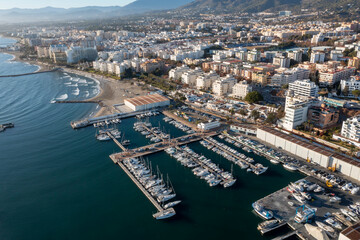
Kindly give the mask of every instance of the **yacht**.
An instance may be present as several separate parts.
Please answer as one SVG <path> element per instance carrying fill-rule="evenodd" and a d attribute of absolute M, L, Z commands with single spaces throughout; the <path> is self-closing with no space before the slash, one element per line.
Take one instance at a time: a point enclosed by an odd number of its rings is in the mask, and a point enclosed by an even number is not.
<path fill-rule="evenodd" d="M 227 180 L 224 184 L 224 188 L 227 188 L 232 186 L 232 184 L 233 186 L 236 181 L 236 179 L 229 179 L 231 180 Z"/>
<path fill-rule="evenodd" d="M 176 213 L 174 209 L 172 208 L 168 208 L 170 209 L 166 209 L 157 213 L 153 215 L 154 218 L 158 220 L 169 218 L 175 215 Z"/>
<path fill-rule="evenodd" d="M 336 221 L 332 218 L 330 217 L 331 218 L 327 218 L 325 221 L 325 222 L 334 228 L 340 230 L 342 230 L 342 227 L 340 223 Z"/>
<path fill-rule="evenodd" d="M 178 200 L 176 201 L 175 201 L 165 204 L 164 207 L 166 209 L 170 208 L 180 203 L 181 201 L 182 200 Z"/>
<path fill-rule="evenodd" d="M 256 202 L 255 201 L 252 205 L 252 206 L 256 213 L 262 217 L 263 218 L 267 220 L 271 220 L 269 219 L 273 218 L 273 214 L 272 211 L 268 210 L 267 210 L 262 206 Z"/>
<path fill-rule="evenodd" d="M 170 194 L 166 195 L 161 195 L 157 198 L 158 202 L 165 202 L 175 197 L 177 195 L 175 194 Z"/>
<path fill-rule="evenodd" d="M 264 167 L 262 164 L 258 163 L 255 165 L 255 169 L 252 171 L 257 175 L 259 175 L 265 173 L 267 171 L 268 167 Z"/>
<path fill-rule="evenodd" d="M 110 137 L 106 134 L 99 134 L 96 136 L 97 140 L 102 141 L 106 141 L 110 140 Z"/>
<path fill-rule="evenodd" d="M 279 164 L 280 162 L 279 161 L 275 159 L 271 159 L 270 162 L 274 164 Z"/>
<path fill-rule="evenodd" d="M 302 211 L 297 212 L 297 213 L 294 219 L 296 223 L 301 223 L 308 222 L 306 221 L 314 217 L 317 209 L 313 209 L 309 208 Z"/>
<path fill-rule="evenodd" d="M 305 203 L 306 200 L 305 197 L 304 197 L 300 194 L 296 192 L 295 192 L 292 194 L 295 199 L 301 203 Z"/>
<path fill-rule="evenodd" d="M 329 225 L 325 224 L 324 223 L 319 221 L 315 221 L 316 225 L 320 228 L 324 230 L 330 237 L 334 237 L 335 233 L 335 230 L 331 227 Z"/>
<path fill-rule="evenodd" d="M 299 168 L 295 166 L 287 163 L 283 165 L 284 168 L 291 171 L 297 171 L 298 169 Z"/>

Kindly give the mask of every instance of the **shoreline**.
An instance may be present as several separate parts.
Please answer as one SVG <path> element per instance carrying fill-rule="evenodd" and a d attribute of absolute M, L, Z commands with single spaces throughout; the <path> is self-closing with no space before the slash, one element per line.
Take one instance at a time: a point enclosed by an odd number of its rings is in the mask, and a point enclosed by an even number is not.
<path fill-rule="evenodd" d="M 133 80 L 128 79 L 120 80 L 116 80 L 109 77 L 104 76 L 75 69 L 65 67 L 61 67 L 64 73 L 73 74 L 94 80 L 98 85 L 99 89 L 99 93 L 95 96 L 91 98 L 86 99 L 83 101 L 100 101 L 99 108 L 93 114 L 91 117 L 97 117 L 118 113 L 120 111 L 113 106 L 117 104 L 122 104 L 126 98 L 134 97 L 140 95 L 145 95 L 148 91 L 146 87 L 136 86 Z M 49 64 L 34 60 L 28 60 L 20 59 L 21 52 L 17 51 L 7 51 L 3 53 L 7 53 L 15 57 L 9 61 L 21 62 L 33 65 L 40 67 L 36 72 L 43 70 L 48 70 L 58 66 L 54 64 Z"/>

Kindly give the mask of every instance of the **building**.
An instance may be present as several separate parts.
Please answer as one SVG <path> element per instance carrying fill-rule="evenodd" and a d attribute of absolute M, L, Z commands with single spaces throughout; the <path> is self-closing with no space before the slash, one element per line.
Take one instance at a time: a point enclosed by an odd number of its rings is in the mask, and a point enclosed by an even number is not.
<path fill-rule="evenodd" d="M 220 76 L 213 71 L 208 72 L 210 73 L 205 73 L 197 77 L 196 81 L 196 85 L 197 89 L 202 90 L 207 90 L 211 89 L 212 85 L 216 80 L 220 79 Z"/>
<path fill-rule="evenodd" d="M 315 127 L 319 128 L 324 129 L 332 127 L 336 125 L 339 119 L 339 112 L 340 111 L 335 108 L 331 107 L 326 107 L 326 105 L 324 104 L 320 106 L 311 106 L 308 110 L 308 119 Z"/>
<path fill-rule="evenodd" d="M 304 122 L 308 120 L 307 119 L 308 108 L 310 104 L 309 99 L 306 97 L 300 96 L 294 97 L 289 94 L 286 98 L 285 109 L 285 116 L 282 120 L 281 126 L 285 129 L 291 131 L 299 125 L 300 125 Z"/>
<path fill-rule="evenodd" d="M 236 98 L 244 99 L 247 94 L 252 91 L 252 89 L 251 85 L 248 84 L 246 80 L 242 80 L 244 81 L 238 83 L 233 86 L 232 91 L 232 96 Z"/>
<path fill-rule="evenodd" d="M 360 140 L 360 115 L 357 115 L 357 116 L 350 118 L 347 119 L 343 122 L 341 132 L 341 136 L 345 137 L 345 138 L 359 142 Z"/>
<path fill-rule="evenodd" d="M 325 61 L 325 53 L 323 52 L 317 51 L 313 51 L 311 54 L 310 63 L 324 63 Z"/>
<path fill-rule="evenodd" d="M 247 135 L 256 136 L 257 130 L 258 129 L 247 125 L 233 124 L 231 125 L 230 126 L 230 130 L 237 133 L 242 133 Z"/>
<path fill-rule="evenodd" d="M 338 240 L 359 240 L 360 238 L 360 223 L 357 223 L 353 225 L 349 227 L 348 227 L 342 231 L 341 232 L 339 235 L 339 236 Z"/>
<path fill-rule="evenodd" d="M 191 69 L 188 66 L 184 65 L 179 67 L 178 67 L 169 71 L 169 78 L 170 78 L 176 81 L 176 80 L 180 80 L 182 75 L 183 74 Z"/>
<path fill-rule="evenodd" d="M 302 62 L 302 58 L 303 52 L 300 50 L 297 50 L 293 51 L 289 51 L 287 54 L 288 58 L 293 60 L 297 62 Z"/>
<path fill-rule="evenodd" d="M 260 61 L 261 54 L 258 50 L 254 49 L 252 51 L 248 52 L 247 57 L 247 61 L 251 62 L 255 62 Z"/>
<path fill-rule="evenodd" d="M 325 86 L 333 85 L 335 83 L 341 81 L 341 80 L 351 78 L 349 77 L 355 74 L 355 68 L 339 66 L 338 67 L 330 69 L 320 71 L 319 74 L 319 81 L 320 85 Z"/>
<path fill-rule="evenodd" d="M 296 96 L 315 97 L 319 97 L 318 96 L 319 87 L 313 82 L 312 82 L 308 79 L 304 80 L 298 80 L 292 83 L 289 83 L 289 90 L 293 91 L 295 97 Z"/>
<path fill-rule="evenodd" d="M 148 95 L 127 99 L 124 100 L 125 105 L 130 108 L 134 111 L 140 111 L 147 110 L 159 107 L 163 107 L 171 105 L 170 104 L 170 100 L 164 96 L 163 96 L 159 94 L 151 94 L 153 95 Z"/>
<path fill-rule="evenodd" d="M 359 69 L 360 63 L 360 58 L 356 57 L 352 57 L 354 58 L 349 59 L 348 63 L 348 67 L 352 67 L 356 69 Z"/>
<path fill-rule="evenodd" d="M 273 63 L 274 65 L 279 67 L 282 68 L 289 68 L 290 66 L 290 59 L 286 57 L 282 56 L 277 56 L 273 58 Z"/>
<path fill-rule="evenodd" d="M 282 85 L 291 83 L 296 81 L 297 80 L 309 79 L 310 71 L 306 69 L 298 68 L 294 68 L 292 69 L 281 69 L 282 72 L 280 72 L 276 74 L 273 75 L 271 79 L 271 85 L 278 86 L 282 86 Z"/>
<path fill-rule="evenodd" d="M 301 158 L 305 160 L 309 160 L 325 168 L 331 167 L 335 166 L 337 171 L 351 178 L 356 180 L 360 180 L 360 162 L 349 157 L 349 156 L 340 154 L 325 147 L 320 144 L 316 144 L 311 143 L 307 140 L 297 137 L 293 136 L 282 131 L 278 131 L 274 129 L 262 126 L 257 128 L 257 138 L 280 149 L 282 149 Z"/>
<path fill-rule="evenodd" d="M 354 97 L 354 94 L 353 96 L 352 91 L 356 90 L 360 90 L 360 77 L 356 76 L 353 76 L 346 80 L 341 80 L 340 83 L 341 90 L 342 92 L 347 91 L 348 94 L 346 95 L 349 97 Z"/>
<path fill-rule="evenodd" d="M 293 12 L 289 11 L 279 11 L 279 16 L 291 16 L 291 13 Z"/>
<path fill-rule="evenodd" d="M 67 63 L 72 64 L 78 63 L 81 61 L 93 62 L 94 61 L 98 58 L 98 53 L 96 49 L 97 48 L 93 48 L 73 47 L 69 48 L 71 49 L 66 50 L 67 59 Z"/>
<path fill-rule="evenodd" d="M 190 69 L 189 71 L 183 73 L 181 77 L 182 83 L 186 84 L 192 87 L 196 86 L 197 81 L 197 77 L 203 74 L 203 71 L 199 68 L 195 68 L 194 70 Z"/>
<path fill-rule="evenodd" d="M 221 78 L 213 83 L 212 88 L 213 93 L 219 96 L 223 96 L 232 93 L 232 89 L 235 84 L 236 84 L 237 80 L 233 77 L 231 75 L 227 75 L 226 77 Z"/>
<path fill-rule="evenodd" d="M 221 125 L 219 121 L 212 121 L 214 122 L 208 121 L 210 122 L 200 123 L 196 126 L 201 130 L 206 131 L 216 128 L 221 126 L 219 125 Z"/>

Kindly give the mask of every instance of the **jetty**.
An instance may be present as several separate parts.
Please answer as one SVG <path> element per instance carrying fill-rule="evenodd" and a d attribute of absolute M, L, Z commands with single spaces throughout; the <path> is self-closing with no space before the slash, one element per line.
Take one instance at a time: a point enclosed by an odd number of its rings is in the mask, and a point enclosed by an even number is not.
<path fill-rule="evenodd" d="M 0 124 L 0 132 L 6 131 L 4 130 L 8 128 L 13 128 L 14 126 L 14 124 L 12 123 L 6 123 L 4 124 Z"/>
<path fill-rule="evenodd" d="M 0 75 L 0 78 L 18 77 L 30 75 L 33 75 L 45 73 L 54 72 L 62 70 L 62 68 L 53 68 L 55 69 L 40 71 L 38 71 L 30 73 L 17 74 L 9 75 Z"/>

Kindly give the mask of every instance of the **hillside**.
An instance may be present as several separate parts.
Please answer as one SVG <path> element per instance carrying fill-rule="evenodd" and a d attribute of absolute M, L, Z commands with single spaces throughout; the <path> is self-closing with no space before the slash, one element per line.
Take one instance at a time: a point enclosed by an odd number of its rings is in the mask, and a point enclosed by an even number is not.
<path fill-rule="evenodd" d="M 289 10 L 312 9 L 318 9 L 322 10 L 329 9 L 334 10 L 334 9 L 338 10 L 342 8 L 356 8 L 360 7 L 360 0 L 250 0 L 252 1 L 244 0 L 197 0 L 183 7 L 183 9 L 205 9 L 212 10 L 216 12 L 230 11 L 249 12 L 259 12 L 268 10 L 272 11 L 283 10 Z"/>

